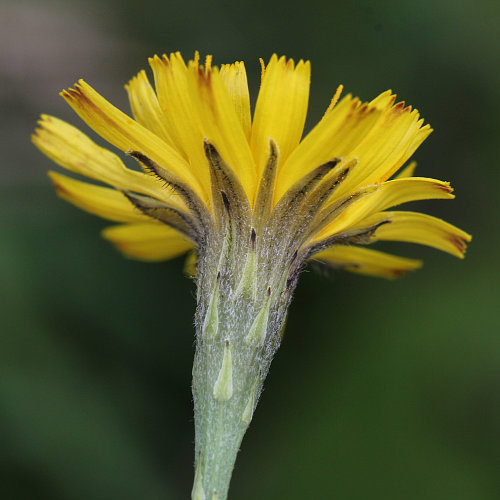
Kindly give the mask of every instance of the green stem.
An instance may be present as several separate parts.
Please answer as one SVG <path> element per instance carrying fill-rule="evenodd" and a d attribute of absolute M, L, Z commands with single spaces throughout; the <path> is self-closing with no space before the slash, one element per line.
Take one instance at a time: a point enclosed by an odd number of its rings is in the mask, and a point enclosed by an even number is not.
<path fill-rule="evenodd" d="M 193 393 L 195 412 L 196 453 L 195 458 L 195 480 L 192 493 L 193 500 L 225 500 L 239 447 L 251 419 L 273 356 L 280 343 L 280 334 L 290 297 L 290 291 L 286 289 L 288 267 L 283 264 L 281 272 L 276 272 L 276 262 L 265 262 L 255 254 L 255 249 L 249 246 L 244 253 L 224 250 L 227 246 L 219 243 L 199 258 L 198 274 L 197 341 L 193 372 Z"/>

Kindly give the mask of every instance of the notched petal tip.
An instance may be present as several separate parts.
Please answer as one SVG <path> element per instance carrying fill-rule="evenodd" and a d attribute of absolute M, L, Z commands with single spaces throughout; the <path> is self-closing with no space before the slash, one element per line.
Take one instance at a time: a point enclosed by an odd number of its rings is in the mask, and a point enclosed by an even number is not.
<path fill-rule="evenodd" d="M 466 233 L 463 233 L 459 235 L 450 234 L 448 238 L 447 238 L 450 243 L 457 249 L 458 253 L 454 253 L 454 255 L 461 259 L 465 258 L 465 256 L 467 249 L 467 244 L 472 240 L 472 236 Z"/>
<path fill-rule="evenodd" d="M 41 125 L 46 122 L 48 123 L 52 122 L 57 119 L 51 115 L 45 114 L 41 114 L 39 120 L 36 122 Z"/>
<path fill-rule="evenodd" d="M 153 56 L 148 58 L 148 63 L 151 65 L 155 64 L 163 62 L 162 61 L 162 59 L 156 54 Z M 166 57 L 165 55 L 162 56 Z"/>
<path fill-rule="evenodd" d="M 75 90 L 71 88 L 67 89 L 64 89 L 58 94 L 62 97 L 67 101 L 71 101 L 73 100 L 73 96 L 71 92 Z"/>
<path fill-rule="evenodd" d="M 442 182 L 436 182 L 435 186 L 437 190 L 450 194 L 450 198 L 455 198 L 455 195 L 451 195 L 451 194 L 454 190 L 455 189 L 451 186 L 450 182 L 444 181 Z"/>

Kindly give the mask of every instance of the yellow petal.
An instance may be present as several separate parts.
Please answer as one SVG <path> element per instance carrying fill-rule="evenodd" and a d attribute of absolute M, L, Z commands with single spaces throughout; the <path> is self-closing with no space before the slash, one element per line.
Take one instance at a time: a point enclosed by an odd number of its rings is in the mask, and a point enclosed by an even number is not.
<path fill-rule="evenodd" d="M 361 247 L 352 246 L 336 245 L 315 255 L 311 260 L 318 261 L 336 268 L 340 268 L 360 274 L 388 278 L 395 278 L 400 277 L 410 271 L 416 270 L 422 266 L 422 262 L 418 260 L 401 257 L 374 250 Z"/>
<path fill-rule="evenodd" d="M 413 110 L 409 107 L 404 107 L 404 103 L 400 101 L 397 105 L 385 110 L 376 124 L 358 145 L 348 152 L 346 156 L 359 158 L 360 166 L 340 188 L 336 195 L 340 196 L 363 185 L 383 182 L 392 176 L 411 156 L 418 147 L 432 131 L 429 125 L 424 126 L 417 110 Z"/>
<path fill-rule="evenodd" d="M 156 57 L 149 60 L 154 73 L 159 102 L 173 139 L 178 147 L 189 161 L 192 169 L 196 171 L 206 186 L 210 186 L 210 176 L 204 149 L 204 139 L 208 138 L 215 146 L 228 165 L 233 169 L 243 185 L 248 196 L 252 199 L 254 194 L 256 181 L 253 159 L 244 131 L 231 99 L 217 68 L 201 68 L 196 61 L 191 61 L 187 67 L 179 52 L 163 58 Z"/>
<path fill-rule="evenodd" d="M 76 88 L 60 93 L 81 118 L 96 132 L 109 142 L 123 151 L 139 151 L 174 175 L 194 188 L 203 200 L 208 200 L 207 196 L 199 181 L 200 177 L 194 174 L 187 164 L 178 153 L 159 137 L 113 106 L 81 79 L 78 84 L 74 84 Z"/>
<path fill-rule="evenodd" d="M 311 170 L 335 157 L 340 157 L 348 153 L 365 137 L 378 121 L 384 112 L 390 105 L 390 92 L 386 92 L 370 103 L 362 104 L 360 100 L 349 95 L 343 98 L 334 108 L 327 112 L 323 118 L 303 140 L 290 156 L 280 173 L 280 181 L 277 187 L 276 197 L 277 201 L 296 180 Z"/>
<path fill-rule="evenodd" d="M 379 183 L 386 180 L 400 168 L 432 130 L 428 125 L 422 127 L 418 112 L 400 103 L 394 105 L 395 96 L 388 90 L 369 103 L 361 104 L 359 100 L 348 96 L 327 114 L 296 149 L 283 169 L 278 196 L 283 192 L 287 184 L 304 169 L 308 170 L 335 157 L 344 157 L 346 161 L 356 157 L 359 161 L 359 166 L 336 191 L 337 198 L 364 185 Z"/>
<path fill-rule="evenodd" d="M 156 91 L 159 103 L 163 113 L 163 119 L 167 125 L 171 136 L 177 149 L 189 163 L 191 169 L 198 177 L 209 194 L 210 178 L 203 147 L 204 136 L 200 127 L 198 110 L 195 106 L 190 92 L 191 86 L 188 81 L 188 69 L 180 53 L 172 53 L 169 58 L 165 55 L 161 58 L 156 56 L 148 60 L 153 71 Z"/>
<path fill-rule="evenodd" d="M 164 140 L 170 147 L 175 147 L 174 143 L 171 137 L 156 95 L 149 81 L 145 71 L 141 70 L 125 87 L 128 93 L 130 104 L 134 117 L 139 123 L 153 132 Z"/>
<path fill-rule="evenodd" d="M 395 211 L 397 212 L 383 212 L 375 214 L 360 222 L 357 226 L 370 226 L 384 220 L 390 221 L 388 223 L 380 226 L 372 237 L 372 241 L 384 240 L 393 241 L 400 241 L 420 244 L 430 246 L 463 259 L 466 248 L 466 243 L 471 241 L 471 236 L 467 233 L 452 225 L 440 219 L 424 214 L 412 212 Z"/>
<path fill-rule="evenodd" d="M 251 144 L 259 175 L 262 171 L 268 158 L 270 137 L 276 141 L 280 150 L 280 161 L 282 166 L 286 159 L 299 143 L 301 138 L 306 117 L 308 104 L 310 80 L 310 63 L 301 60 L 295 67 L 293 60 L 286 61 L 285 57 L 279 58 L 274 54 L 264 72 L 263 78 L 256 105 L 252 129 Z M 320 165 L 311 165 L 311 169 Z"/>
<path fill-rule="evenodd" d="M 113 226 L 103 229 L 102 236 L 113 243 L 124 255 L 130 258 L 147 261 L 158 261 L 167 260 L 178 256 L 193 248 L 194 245 L 176 231 L 164 225 L 144 223 L 142 224 L 128 224 Z"/>
<path fill-rule="evenodd" d="M 54 172 L 49 172 L 49 176 L 54 184 L 57 192 L 60 197 L 80 208 L 101 217 L 117 222 L 144 222 L 150 219 L 138 211 L 126 198 L 122 193 L 113 189 L 94 185 L 84 182 L 75 180 L 61 174 Z"/>
<path fill-rule="evenodd" d="M 66 122 L 51 116 L 43 115 L 39 123 L 40 127 L 32 137 L 34 144 L 45 154 L 59 165 L 71 171 L 108 184 L 119 189 L 127 190 L 149 195 L 183 209 L 184 204 L 179 196 L 174 194 L 155 178 L 142 172 L 134 171 L 126 168 L 121 159 L 110 151 L 99 146 L 86 135 Z"/>
<path fill-rule="evenodd" d="M 215 147 L 224 160 L 232 169 L 240 181 L 251 203 L 255 195 L 257 179 L 254 162 L 250 147 L 239 118 L 232 103 L 229 94 L 217 68 L 205 69 L 198 68 L 194 62 L 190 62 L 188 82 L 190 83 L 190 94 L 197 110 L 198 122 L 203 134 Z"/>
<path fill-rule="evenodd" d="M 220 72 L 221 77 L 227 89 L 230 98 L 232 102 L 248 142 L 250 140 L 251 128 L 251 114 L 249 93 L 246 70 L 242 60 L 233 64 L 221 65 Z"/>
<path fill-rule="evenodd" d="M 315 240 L 319 240 L 331 235 L 338 233 L 356 225 L 360 221 L 373 214 L 404 203 L 413 201 L 429 199 L 453 199 L 452 189 L 448 182 L 425 178 L 410 177 L 412 178 L 397 179 L 381 183 L 376 190 L 371 192 L 346 208 L 338 217 L 315 237 Z"/>

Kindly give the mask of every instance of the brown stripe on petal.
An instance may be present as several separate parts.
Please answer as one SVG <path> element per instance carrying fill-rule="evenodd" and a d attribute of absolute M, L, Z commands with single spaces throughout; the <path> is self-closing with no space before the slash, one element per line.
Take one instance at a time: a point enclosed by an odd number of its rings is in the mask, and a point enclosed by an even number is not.
<path fill-rule="evenodd" d="M 224 160 L 214 145 L 205 138 L 204 145 L 205 155 L 208 161 L 211 179 L 213 197 L 215 206 L 219 197 L 219 193 L 223 193 L 223 202 L 228 214 L 227 206 L 231 206 L 233 220 L 240 225 L 249 220 L 250 206 L 246 193 L 239 179 L 231 167 Z M 224 218 L 224 212 L 221 213 L 220 206 L 217 215 Z"/>
<path fill-rule="evenodd" d="M 467 246 L 465 240 L 457 236 L 450 235 L 447 239 L 453 244 L 462 255 L 462 256 L 465 254 Z"/>
<path fill-rule="evenodd" d="M 331 172 L 338 162 L 338 159 L 334 159 L 319 166 L 307 173 L 292 186 L 288 190 L 277 203 L 270 216 L 270 224 L 274 224 L 278 223 L 285 217 L 290 218 L 294 215 L 304 199 L 319 183 L 327 174 Z"/>
<path fill-rule="evenodd" d="M 173 228 L 181 233 L 194 243 L 198 244 L 202 244 L 202 235 L 199 231 L 199 228 L 191 215 L 185 212 L 160 201 L 149 197 L 134 194 L 126 191 L 122 191 L 124 195 L 141 213 Z"/>
<path fill-rule="evenodd" d="M 170 187 L 181 196 L 188 207 L 193 213 L 195 217 L 197 226 L 200 234 L 206 234 L 213 226 L 213 219 L 208 209 L 205 204 L 194 191 L 190 186 L 186 184 L 142 153 L 138 151 L 127 151 L 128 154 L 140 162 L 146 172 L 153 175 Z"/>
<path fill-rule="evenodd" d="M 325 239 L 314 243 L 305 249 L 308 258 L 319 252 L 337 244 L 346 245 L 350 245 L 354 244 L 361 245 L 366 245 L 372 243 L 372 237 L 378 228 L 391 222 L 390 220 L 383 220 L 371 226 L 347 230 L 331 236 Z"/>
<path fill-rule="evenodd" d="M 226 211 L 230 217 L 231 211 L 231 205 L 228 198 L 227 194 L 222 190 L 220 192 L 224 207 L 225 207 Z"/>
<path fill-rule="evenodd" d="M 355 192 L 347 194 L 335 202 L 332 203 L 316 214 L 316 215 L 311 221 L 307 232 L 305 236 L 306 241 L 312 239 L 323 230 L 346 210 L 351 205 L 374 192 L 378 190 L 378 186 L 373 185 L 371 186 L 367 186 Z"/>
<path fill-rule="evenodd" d="M 272 210 L 277 173 L 277 168 L 279 161 L 279 148 L 276 142 L 272 138 L 269 141 L 269 153 L 267 161 L 261 176 L 256 195 L 253 214 L 254 222 L 259 228 L 262 228 Z"/>
<path fill-rule="evenodd" d="M 114 129 L 119 129 L 122 136 L 133 143 L 134 139 L 133 135 L 129 133 L 114 120 L 90 99 L 86 94 L 83 88 L 80 84 L 76 83 L 75 85 L 75 89 L 69 87 L 68 92 L 64 91 L 62 93 L 63 97 L 69 97 L 73 102 L 77 102 L 79 106 L 86 108 L 86 112 L 90 112 L 93 113 Z M 128 117 L 131 123 L 133 120 L 129 117 Z"/>
<path fill-rule="evenodd" d="M 435 187 L 439 190 L 444 192 L 447 193 L 452 193 L 454 190 L 449 183 L 443 183 L 445 184 L 437 183 L 436 183 Z"/>

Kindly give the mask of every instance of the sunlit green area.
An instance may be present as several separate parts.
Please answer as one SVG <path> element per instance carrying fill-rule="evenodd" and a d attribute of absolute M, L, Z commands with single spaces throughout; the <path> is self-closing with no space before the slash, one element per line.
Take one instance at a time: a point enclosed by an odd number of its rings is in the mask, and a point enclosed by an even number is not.
<path fill-rule="evenodd" d="M 403 2 L 389 1 L 230 2 L 216 1 L 69 2 L 4 0 L 0 5 L 0 87 L 2 159 L 0 166 L 0 498 L 40 500 L 188 499 L 191 486 L 194 438 L 190 384 L 193 349 L 194 284 L 182 274 L 182 259 L 162 264 L 147 264 L 124 259 L 98 234 L 108 224 L 57 199 L 45 174 L 53 165 L 28 142 L 39 113 L 55 114 L 88 130 L 56 94 L 82 76 L 116 105 L 127 109 L 124 83 L 146 65 L 151 54 L 180 50 L 189 58 L 195 49 L 214 54 L 214 64 L 245 59 L 254 97 L 260 80 L 259 56 L 267 60 L 273 52 L 312 60 L 312 83 L 308 129 L 321 117 L 338 84 L 367 101 L 391 87 L 401 99 L 417 107 L 435 131 L 417 152 L 418 174 L 452 181 L 458 199 L 418 204 L 418 209 L 446 219 L 474 235 L 465 261 L 425 248 L 401 244 L 383 245 L 397 254 L 425 259 L 425 268 L 401 280 L 388 281 L 337 272 L 326 275 L 311 268 L 303 273 L 290 312 L 284 342 L 273 364 L 261 401 L 242 446 L 229 495 L 235 500 L 272 499 L 494 500 L 500 498 L 500 365 L 498 187 L 500 180 L 500 67 L 498 63 L 500 3 L 488 0 Z"/>

